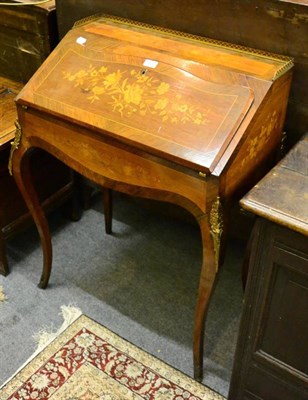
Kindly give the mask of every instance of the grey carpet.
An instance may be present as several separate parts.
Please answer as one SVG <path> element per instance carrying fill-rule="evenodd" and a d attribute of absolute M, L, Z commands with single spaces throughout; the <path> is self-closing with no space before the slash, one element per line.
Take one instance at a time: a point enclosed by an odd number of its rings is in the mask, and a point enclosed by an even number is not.
<path fill-rule="evenodd" d="M 144 207 L 125 196 L 117 195 L 114 204 L 113 235 L 105 235 L 100 197 L 94 197 L 92 207 L 85 212 L 79 222 L 70 222 L 58 211 L 49 216 L 54 252 L 53 268 L 49 286 L 45 291 L 37 287 L 41 271 L 42 257 L 38 236 L 33 227 L 9 242 L 8 253 L 11 272 L 7 278 L 0 276 L 0 281 L 8 300 L 0 306 L 0 385 L 15 372 L 35 350 L 36 344 L 32 336 L 42 328 L 57 329 L 63 321 L 59 313 L 61 305 L 73 305 L 78 307 L 87 315 L 134 344 L 192 377 L 192 333 L 194 313 L 201 259 L 200 235 L 197 226 L 175 219 L 169 218 Z M 226 259 L 209 310 L 205 334 L 204 378 L 203 383 L 221 394 L 227 396 L 242 304 L 242 293 L 240 277 L 240 270 L 243 254 L 243 245 L 234 240 L 229 243 Z"/>

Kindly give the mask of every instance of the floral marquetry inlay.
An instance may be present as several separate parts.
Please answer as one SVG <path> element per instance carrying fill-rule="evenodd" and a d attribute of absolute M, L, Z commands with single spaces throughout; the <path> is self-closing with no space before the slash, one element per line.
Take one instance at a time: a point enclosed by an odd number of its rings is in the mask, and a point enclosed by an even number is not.
<path fill-rule="evenodd" d="M 84 48 L 68 49 L 54 58 L 49 70 L 39 75 L 37 89 L 32 92 L 33 100 L 38 107 L 50 110 L 57 115 L 64 115 L 73 121 L 93 127 L 95 131 L 105 132 L 114 137 L 123 137 L 125 141 L 152 148 L 156 152 L 167 154 L 172 153 L 177 158 L 183 157 L 189 161 L 200 163 L 206 168 L 213 167 L 233 136 L 254 100 L 254 95 L 250 88 L 237 84 L 213 82 L 211 77 L 202 77 L 196 72 L 191 74 L 192 66 L 181 63 L 177 65 L 158 60 L 155 67 L 145 66 L 145 58 L 123 53 L 116 54 L 106 49 L 101 51 L 85 46 Z"/>
<path fill-rule="evenodd" d="M 261 126 L 260 132 L 251 140 L 249 146 L 247 150 L 247 156 L 243 158 L 241 163 L 242 167 L 246 165 L 247 161 L 251 160 L 257 157 L 260 149 L 264 148 L 270 139 L 271 135 L 276 128 L 277 130 L 278 119 L 278 115 L 276 111 L 273 112 L 267 119 L 265 124 Z"/>
<path fill-rule="evenodd" d="M 210 110 L 199 107 L 188 103 L 183 94 L 177 93 L 174 97 L 170 91 L 170 84 L 161 80 L 144 70 L 130 69 L 132 70 L 122 70 L 118 67 L 115 71 L 111 71 L 109 67 L 104 65 L 100 67 L 89 65 L 87 69 L 82 69 L 75 73 L 67 71 L 63 71 L 63 77 L 77 87 L 87 94 L 87 98 L 91 103 L 107 99 L 107 104 L 111 107 L 113 111 L 118 113 L 122 116 L 128 116 L 136 113 L 142 116 L 154 115 L 160 117 L 163 122 L 169 122 L 173 124 L 182 123 L 180 124 L 192 123 L 198 125 L 204 125 L 209 122 L 207 116 Z"/>

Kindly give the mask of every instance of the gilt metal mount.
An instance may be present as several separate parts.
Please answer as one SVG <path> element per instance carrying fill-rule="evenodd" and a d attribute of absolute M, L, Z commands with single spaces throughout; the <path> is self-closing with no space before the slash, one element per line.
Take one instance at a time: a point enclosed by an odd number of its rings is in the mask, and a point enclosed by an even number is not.
<path fill-rule="evenodd" d="M 11 176 L 12 174 L 12 160 L 13 154 L 16 149 L 18 149 L 21 140 L 21 136 L 22 132 L 20 124 L 18 120 L 16 120 L 15 123 L 15 137 L 13 142 L 11 142 L 10 157 L 9 155 L 8 169 Z"/>
<path fill-rule="evenodd" d="M 210 231 L 213 239 L 214 245 L 215 257 L 216 271 L 218 271 L 219 264 L 220 242 L 221 237 L 223 230 L 223 225 L 222 208 L 221 204 L 220 199 L 218 196 L 216 200 L 213 204 L 210 213 Z"/>

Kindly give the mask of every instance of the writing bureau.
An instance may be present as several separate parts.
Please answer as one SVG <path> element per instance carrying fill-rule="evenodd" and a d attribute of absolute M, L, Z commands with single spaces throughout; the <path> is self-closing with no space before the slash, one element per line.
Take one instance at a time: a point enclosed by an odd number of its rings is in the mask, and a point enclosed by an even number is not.
<path fill-rule="evenodd" d="M 194 326 L 194 369 L 196 378 L 200 378 L 202 371 L 203 333 L 206 312 L 222 257 L 228 221 L 229 205 L 269 168 L 280 141 L 290 84 L 293 64 L 289 58 L 267 54 L 131 21 L 104 15 L 78 23 L 65 37 L 17 97 L 18 123 L 15 140 L 12 146 L 11 170 L 36 222 L 41 239 L 44 256 L 43 270 L 39 286 L 44 289 L 48 283 L 52 262 L 52 245 L 47 223 L 32 185 L 29 164 L 28 150 L 33 147 L 43 148 L 87 178 L 104 187 L 147 198 L 152 198 L 180 205 L 193 214 L 199 224 L 202 238 L 203 254 Z"/>

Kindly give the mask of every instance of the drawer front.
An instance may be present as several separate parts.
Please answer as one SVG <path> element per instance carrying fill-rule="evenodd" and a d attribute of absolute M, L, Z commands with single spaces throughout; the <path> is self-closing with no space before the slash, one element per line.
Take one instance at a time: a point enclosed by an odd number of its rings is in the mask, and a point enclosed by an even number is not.
<path fill-rule="evenodd" d="M 179 199 L 178 204 L 183 198 L 183 206 L 198 215 L 205 211 L 206 188 L 207 184 L 206 179 L 199 176 L 198 172 L 188 170 L 141 152 L 136 149 L 114 141 L 100 133 L 78 127 L 73 124 L 64 123 L 32 113 L 25 112 L 20 120 L 22 126 L 26 127 L 21 136 L 26 138 L 31 145 L 43 148 L 89 179 L 104 186 L 146 197 L 151 197 L 151 191 L 155 191 L 155 198 L 168 201 L 173 196 Z"/>

